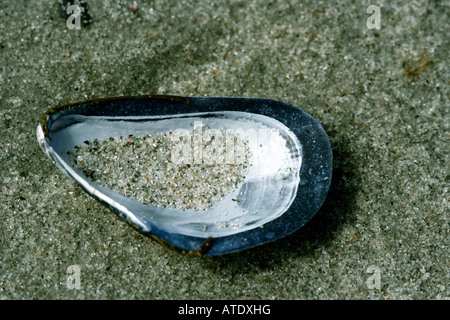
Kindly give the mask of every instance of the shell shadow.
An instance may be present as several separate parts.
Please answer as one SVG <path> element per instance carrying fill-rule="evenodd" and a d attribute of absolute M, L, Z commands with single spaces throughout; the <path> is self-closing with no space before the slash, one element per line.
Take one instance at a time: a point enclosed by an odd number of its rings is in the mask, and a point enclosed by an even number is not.
<path fill-rule="evenodd" d="M 361 180 L 356 169 L 356 162 L 350 151 L 350 144 L 342 137 L 340 142 L 333 149 L 333 176 L 329 192 L 325 201 L 321 208 L 311 220 L 299 230 L 284 238 L 268 244 L 243 251 L 222 256 L 205 257 L 200 259 L 205 268 L 216 269 L 226 269 L 232 273 L 249 273 L 272 269 L 275 265 L 283 263 L 284 260 L 301 256 L 312 255 L 319 248 L 328 246 L 334 239 L 344 224 L 352 223 L 357 219 L 354 211 L 355 195 L 360 188 Z"/>

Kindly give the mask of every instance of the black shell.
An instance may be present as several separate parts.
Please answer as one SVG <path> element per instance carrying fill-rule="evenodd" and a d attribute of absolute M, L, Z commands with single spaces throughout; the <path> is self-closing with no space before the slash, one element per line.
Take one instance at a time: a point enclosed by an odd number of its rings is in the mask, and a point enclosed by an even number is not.
<path fill-rule="evenodd" d="M 301 109 L 286 103 L 269 99 L 220 97 L 141 96 L 104 99 L 73 104 L 51 109 L 43 115 L 37 130 L 38 141 L 47 155 L 65 173 L 80 184 L 88 193 L 114 210 L 144 233 L 177 252 L 188 255 L 220 255 L 256 246 L 287 236 L 300 228 L 312 218 L 324 202 L 331 183 L 332 165 L 332 153 L 328 136 L 317 120 Z M 67 155 L 78 144 L 86 140 L 132 134 L 142 134 L 146 131 L 168 130 L 171 124 L 175 125 L 175 119 L 189 121 L 202 120 L 213 126 L 227 126 L 231 128 L 246 128 L 250 131 L 265 128 L 278 134 L 253 165 L 255 170 L 237 191 L 243 200 L 225 198 L 217 207 L 205 212 L 192 211 L 187 212 L 160 208 L 133 200 L 104 187 L 100 187 L 80 173 Z M 240 228 L 221 227 L 216 229 L 214 222 L 222 221 L 225 208 L 230 212 L 226 219 L 240 222 Z M 272 168 L 276 168 L 283 174 L 275 173 Z"/>

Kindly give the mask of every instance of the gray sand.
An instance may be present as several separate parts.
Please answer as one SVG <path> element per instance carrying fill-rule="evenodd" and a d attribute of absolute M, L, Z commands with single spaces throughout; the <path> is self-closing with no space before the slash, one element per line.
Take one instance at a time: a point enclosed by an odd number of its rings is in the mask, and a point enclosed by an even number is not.
<path fill-rule="evenodd" d="M 366 12 L 369 5 L 378 3 L 363 1 L 213 1 L 140 1 L 137 14 L 130 11 L 131 1 L 88 1 L 92 23 L 70 31 L 55 1 L 21 1 L 0 1 L 0 299 L 444 299 L 450 297 L 449 286 L 448 150 L 449 140 L 449 4 L 445 1 L 381 2 L 380 29 L 369 29 L 366 23 L 371 14 Z M 139 233 L 115 214 L 85 193 L 47 159 L 36 141 L 35 131 L 41 114 L 51 107 L 89 99 L 142 94 L 156 94 L 261 97 L 281 100 L 301 107 L 321 122 L 330 137 L 334 158 L 334 169 L 331 189 L 325 204 L 312 221 L 293 235 L 262 247 L 220 257 L 188 258 L 172 252 Z M 78 268 L 80 272 L 79 288 L 67 278 Z"/>

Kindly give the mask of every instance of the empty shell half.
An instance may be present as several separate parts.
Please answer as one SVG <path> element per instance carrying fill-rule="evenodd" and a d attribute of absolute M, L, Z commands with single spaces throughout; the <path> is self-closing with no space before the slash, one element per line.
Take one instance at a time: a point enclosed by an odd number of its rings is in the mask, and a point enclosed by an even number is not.
<path fill-rule="evenodd" d="M 87 193 L 109 206 L 141 231 L 169 248 L 186 255 L 220 255 L 260 245 L 287 236 L 300 228 L 314 216 L 324 202 L 331 182 L 332 154 L 329 139 L 321 125 L 311 116 L 299 108 L 280 101 L 254 98 L 148 96 L 105 99 L 78 103 L 51 109 L 44 114 L 37 129 L 38 140 L 45 153 L 63 172 L 78 183 Z"/>

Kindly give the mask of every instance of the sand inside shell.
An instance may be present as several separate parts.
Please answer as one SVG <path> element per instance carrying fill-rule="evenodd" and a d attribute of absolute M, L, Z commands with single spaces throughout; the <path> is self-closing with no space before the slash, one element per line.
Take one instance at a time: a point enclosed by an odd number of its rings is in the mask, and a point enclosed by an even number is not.
<path fill-rule="evenodd" d="M 229 132 L 221 132 L 222 139 L 217 139 L 218 135 L 211 134 L 207 128 L 203 128 L 203 136 L 200 147 L 203 156 L 200 161 L 188 151 L 183 154 L 188 157 L 184 159 L 178 155 L 175 162 L 174 157 L 175 149 L 184 137 L 176 137 L 172 131 L 164 133 L 141 136 L 116 137 L 100 140 L 85 141 L 83 145 L 76 146 L 71 156 L 78 169 L 86 176 L 98 184 L 109 188 L 138 201 L 160 207 L 182 210 L 206 210 L 217 203 L 243 183 L 249 164 L 249 149 L 246 142 Z M 225 154 L 230 151 L 230 140 L 234 148 L 244 152 L 244 156 L 239 157 L 239 161 L 225 161 Z M 187 141 L 192 144 L 200 142 L 192 140 Z M 199 149 L 194 144 L 192 150 Z M 185 142 L 183 146 L 190 145 Z"/>

